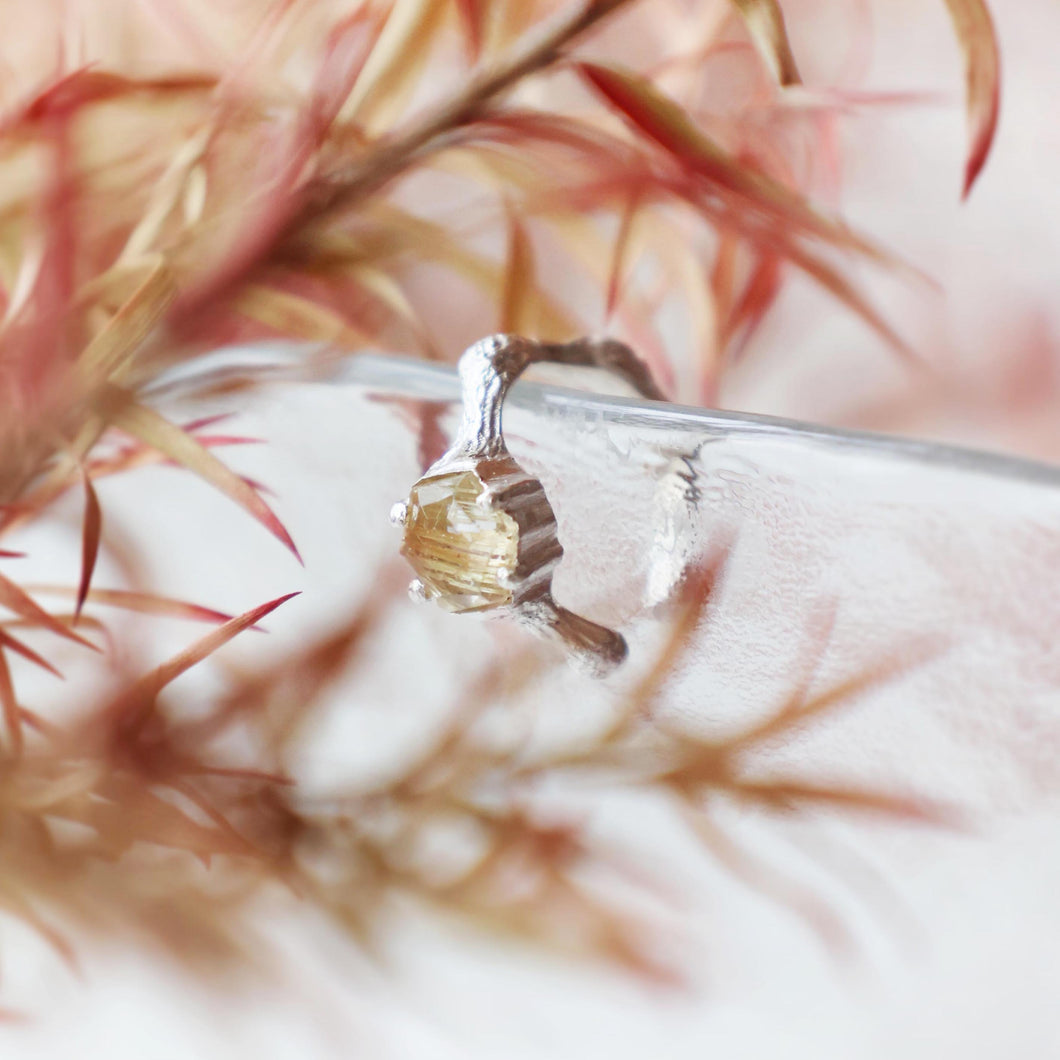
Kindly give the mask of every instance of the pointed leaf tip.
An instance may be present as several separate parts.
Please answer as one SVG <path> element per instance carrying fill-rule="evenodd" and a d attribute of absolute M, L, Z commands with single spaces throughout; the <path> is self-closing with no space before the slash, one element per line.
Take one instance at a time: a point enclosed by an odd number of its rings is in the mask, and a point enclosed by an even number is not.
<path fill-rule="evenodd" d="M 270 601 L 247 613 L 231 621 L 238 622 L 247 618 L 246 626 L 248 628 L 288 601 L 303 594 L 300 590 L 285 594 Z"/>
<path fill-rule="evenodd" d="M 945 0 L 964 56 L 966 88 L 966 109 L 970 140 L 964 180 L 963 198 L 967 198 L 987 161 L 996 133 L 1000 108 L 1000 54 L 996 30 L 986 0 Z"/>
<path fill-rule="evenodd" d="M 74 614 L 74 622 L 80 617 L 91 583 L 98 555 L 102 526 L 102 514 L 97 495 L 89 475 L 82 468 L 82 475 L 85 492 L 85 506 L 82 533 L 82 555 L 81 572 Z"/>
<path fill-rule="evenodd" d="M 893 264 L 890 256 L 842 224 L 818 213 L 804 196 L 760 169 L 737 158 L 708 136 L 687 110 L 644 77 L 620 68 L 582 62 L 576 65 L 577 73 L 618 113 L 637 135 L 656 145 L 689 175 L 731 199 L 741 212 L 752 211 L 765 215 L 774 225 L 822 240 L 836 247 L 854 250 L 882 264 Z"/>
<path fill-rule="evenodd" d="M 234 618 L 231 614 L 174 598 L 137 591 L 92 587 L 87 594 L 87 602 L 156 616 L 217 624 L 222 624 Z M 35 584 L 26 588 L 31 592 L 68 596 L 77 592 L 66 585 Z"/>
<path fill-rule="evenodd" d="M 46 659 L 31 649 L 24 643 L 0 628 L 0 645 L 13 651 L 59 678 L 63 680 L 63 674 Z"/>
<path fill-rule="evenodd" d="M 533 333 L 537 330 L 533 312 L 534 304 L 533 295 L 536 289 L 535 263 L 533 250 L 529 234 L 512 205 L 508 204 L 506 208 L 507 220 L 507 259 L 503 282 L 498 330 L 503 333 Z"/>
<path fill-rule="evenodd" d="M 782 11 L 777 0 L 731 0 L 742 16 L 752 40 L 769 66 L 778 83 L 783 86 L 800 84 L 801 80 L 790 44 Z"/>
<path fill-rule="evenodd" d="M 484 25 L 486 14 L 486 7 L 485 0 L 455 0 L 457 10 L 461 23 L 469 57 L 472 63 L 477 62 L 481 55 L 484 35 Z"/>
<path fill-rule="evenodd" d="M 296 591 L 276 598 L 231 619 L 223 625 L 209 633 L 152 671 L 135 681 L 114 700 L 109 708 L 114 714 L 127 716 L 127 724 L 135 726 L 144 722 L 152 714 L 157 696 L 175 679 L 211 655 L 243 631 L 256 625 L 263 618 L 300 593 Z"/>
<path fill-rule="evenodd" d="M 0 604 L 31 624 L 44 628 L 55 634 L 76 642 L 94 651 L 100 650 L 95 644 L 82 637 L 41 607 L 17 584 L 0 574 Z"/>
<path fill-rule="evenodd" d="M 637 133 L 658 146 L 697 182 L 678 192 L 703 211 L 700 185 L 729 199 L 735 220 L 750 212 L 770 221 L 765 229 L 757 217 L 755 231 L 759 242 L 782 254 L 857 313 L 911 363 L 923 363 L 919 357 L 856 290 L 830 263 L 806 247 L 806 241 L 812 237 L 836 248 L 854 250 L 881 264 L 892 264 L 890 256 L 843 225 L 818 213 L 803 196 L 758 170 L 743 164 L 702 132 L 688 112 L 644 78 L 621 69 L 581 61 L 576 67 L 579 74 Z"/>
<path fill-rule="evenodd" d="M 205 480 L 238 504 L 259 522 L 291 552 L 303 567 L 304 562 L 293 540 L 283 524 L 256 490 L 222 462 L 194 436 L 117 388 L 112 388 L 110 420 L 114 425 Z"/>
<path fill-rule="evenodd" d="M 11 742 L 11 751 L 15 757 L 20 757 L 23 749 L 24 742 L 20 710 L 5 652 L 0 648 L 0 710 L 9 734 Z"/>

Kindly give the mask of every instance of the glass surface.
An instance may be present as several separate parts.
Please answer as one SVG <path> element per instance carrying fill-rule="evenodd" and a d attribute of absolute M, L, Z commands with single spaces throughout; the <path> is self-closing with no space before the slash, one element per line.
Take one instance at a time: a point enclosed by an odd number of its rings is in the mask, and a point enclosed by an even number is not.
<path fill-rule="evenodd" d="M 631 645 L 631 664 L 607 688 L 621 689 L 645 666 L 672 619 L 667 604 L 689 569 L 731 541 L 731 555 L 718 597 L 667 689 L 664 705 L 698 723 L 740 722 L 774 708 L 803 672 L 828 614 L 836 612 L 818 680 L 881 665 L 906 653 L 925 658 L 898 682 L 872 691 L 873 708 L 857 712 L 858 747 L 836 742 L 837 764 L 881 770 L 978 803 L 992 795 L 1052 788 L 1051 749 L 1060 661 L 1053 642 L 1060 611 L 1053 575 L 1060 546 L 1060 470 L 1042 464 L 967 450 L 737 414 L 690 409 L 525 383 L 517 384 L 505 409 L 506 436 L 515 457 L 543 483 L 555 509 L 566 554 L 554 581 L 559 602 L 623 630 Z M 386 516 L 422 471 L 413 409 L 417 401 L 440 403 L 442 433 L 454 427 L 459 390 L 451 368 L 368 355 L 319 372 L 317 381 L 293 382 L 295 355 L 276 350 L 225 351 L 159 393 L 171 403 L 252 366 L 270 365 L 285 381 L 254 398 L 253 426 L 270 444 L 253 455 L 253 472 L 277 489 L 312 578 L 318 563 L 342 579 L 364 580 L 366 557 L 396 557 L 401 540 Z M 524 638 L 510 623 L 446 615 L 410 604 L 409 623 L 449 644 L 468 642 L 467 652 L 497 651 Z M 562 669 L 557 680 L 582 695 L 583 678 Z M 984 757 L 996 767 L 984 785 Z M 325 529 L 329 547 L 313 554 Z M 338 534 L 347 552 L 333 549 Z"/>
<path fill-rule="evenodd" d="M 1057 789 L 1060 598 L 1053 581 L 1060 549 L 1060 470 L 1033 462 L 948 447 L 742 415 L 660 405 L 525 382 L 517 384 L 505 409 L 506 436 L 515 458 L 542 481 L 556 511 L 565 556 L 555 576 L 555 598 L 567 607 L 620 629 L 630 642 L 630 662 L 602 685 L 563 665 L 549 673 L 548 711 L 577 712 L 580 704 L 620 698 L 652 665 L 673 620 L 671 601 L 687 574 L 721 548 L 730 549 L 722 583 L 662 693 L 657 709 L 714 732 L 770 714 L 812 669 L 814 688 L 879 669 L 903 672 L 866 690 L 856 709 L 835 711 L 797 740 L 773 749 L 777 757 L 866 779 L 881 779 L 983 809 L 1053 798 Z M 256 395 L 242 424 L 269 444 L 239 456 L 235 464 L 278 491 L 278 508 L 305 556 L 307 589 L 320 616 L 364 590 L 380 565 L 397 559 L 401 538 L 386 517 L 419 475 L 424 461 L 414 411 L 422 401 L 438 412 L 442 435 L 455 425 L 459 390 L 449 368 L 369 355 L 318 370 L 312 381 L 296 381 L 299 354 L 278 349 L 224 351 L 189 373 L 173 376 L 155 395 L 166 408 L 188 403 L 197 415 L 231 406 L 223 394 L 208 399 L 203 392 L 266 365 L 282 381 Z M 409 602 L 400 621 L 415 641 L 416 675 L 403 674 L 408 699 L 439 699 L 445 675 L 536 642 L 510 621 L 453 615 Z"/>
<path fill-rule="evenodd" d="M 769 807 L 720 791 L 702 807 L 718 830 L 708 842 L 690 832 L 676 806 L 617 774 L 559 780 L 544 802 L 622 847 L 675 887 L 661 902 L 692 992 L 665 1000 L 624 985 L 525 967 L 488 939 L 436 931 L 413 917 L 395 925 L 395 953 L 419 1000 L 475 1056 L 510 1048 L 512 1025 L 536 1027 L 517 1056 L 644 1056 L 694 1056 L 713 1046 L 729 1056 L 938 1056 L 968 1044 L 959 1014 L 1004 1005 L 1004 1030 L 984 1025 L 984 1043 L 1053 1041 L 1060 1027 L 1052 1001 L 1060 851 L 1056 825 L 1060 736 L 1060 597 L 1054 585 L 1060 546 L 1060 472 L 1050 467 L 986 454 L 734 414 L 657 405 L 523 382 L 506 407 L 506 433 L 513 456 L 545 484 L 566 553 L 554 582 L 557 602 L 622 631 L 630 643 L 630 661 L 605 682 L 586 677 L 509 620 L 453 614 L 401 599 L 334 696 L 334 710 L 305 738 L 300 779 L 311 797 L 384 783 L 441 730 L 469 681 L 489 665 L 518 667 L 528 650 L 546 661 L 494 725 L 530 761 L 550 748 L 592 740 L 607 716 L 642 691 L 671 639 L 684 585 L 721 550 L 729 555 L 711 603 L 690 627 L 658 686 L 653 708 L 659 726 L 717 740 L 770 718 L 800 687 L 808 697 L 848 687 L 832 708 L 754 749 L 746 768 L 756 780 L 796 776 L 809 785 L 875 790 L 948 808 L 946 824 L 899 820 L 825 802 L 794 809 L 782 797 Z M 225 393 L 250 366 L 267 367 L 277 381 L 240 400 L 239 430 L 268 442 L 225 459 L 276 491 L 276 507 L 306 558 L 302 573 L 224 502 L 173 474 L 152 532 L 158 589 L 242 607 L 299 586 L 304 594 L 271 620 L 269 644 L 240 643 L 244 665 L 322 631 L 380 587 L 412 578 L 387 517 L 456 421 L 457 380 L 449 368 L 367 356 L 306 374 L 294 352 L 226 351 L 156 388 L 152 400 L 174 415 L 205 415 L 235 405 Z M 196 526 L 209 525 L 219 545 L 172 564 Z M 434 411 L 441 434 L 419 437 L 423 407 Z M 135 501 L 153 512 L 151 481 L 136 484 Z M 118 505 L 135 487 L 116 481 L 108 501 Z M 865 973 L 852 987 L 850 960 Z"/>

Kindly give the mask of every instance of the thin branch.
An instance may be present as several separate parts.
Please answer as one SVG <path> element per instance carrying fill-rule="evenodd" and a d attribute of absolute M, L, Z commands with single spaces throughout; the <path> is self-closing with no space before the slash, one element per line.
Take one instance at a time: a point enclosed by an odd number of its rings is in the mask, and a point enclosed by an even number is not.
<path fill-rule="evenodd" d="M 423 156 L 442 147 L 454 133 L 472 123 L 492 104 L 525 77 L 544 70 L 564 57 L 566 49 L 601 21 L 635 0 L 588 0 L 578 10 L 537 34 L 532 34 L 506 58 L 470 81 L 464 89 L 426 114 L 403 133 L 379 143 L 359 161 L 336 171 L 309 188 L 302 201 L 258 247 L 260 253 L 255 259 L 209 279 L 181 299 L 169 319 L 180 320 L 251 274 L 257 265 L 297 238 L 306 228 L 368 198 L 421 160 Z"/>

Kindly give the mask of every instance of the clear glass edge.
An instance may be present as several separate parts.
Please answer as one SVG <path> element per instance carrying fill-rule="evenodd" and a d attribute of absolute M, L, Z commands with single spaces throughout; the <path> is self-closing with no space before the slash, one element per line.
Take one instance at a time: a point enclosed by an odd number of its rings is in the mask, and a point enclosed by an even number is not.
<path fill-rule="evenodd" d="M 856 450 L 861 454 L 938 466 L 955 471 L 1021 481 L 1060 489 L 1060 467 L 1021 457 L 916 439 L 831 427 L 789 419 L 742 412 L 708 409 L 599 394 L 523 380 L 514 387 L 508 400 L 512 405 L 537 414 L 591 417 L 595 422 L 668 430 L 691 430 L 713 437 L 783 440 L 820 447 L 833 451 Z M 142 392 L 155 399 L 186 399 L 245 381 L 318 383 L 359 386 L 378 394 L 432 401 L 457 402 L 461 395 L 455 367 L 392 354 L 339 355 L 318 347 L 280 343 L 224 348 L 164 373 Z"/>

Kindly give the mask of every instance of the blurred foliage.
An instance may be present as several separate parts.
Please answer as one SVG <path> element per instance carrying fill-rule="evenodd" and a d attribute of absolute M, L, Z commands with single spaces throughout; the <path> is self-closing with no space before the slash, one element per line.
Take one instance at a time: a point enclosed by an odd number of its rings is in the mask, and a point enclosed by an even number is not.
<path fill-rule="evenodd" d="M 370 347 L 448 359 L 489 329 L 560 339 L 605 330 L 632 343 L 673 397 L 710 402 L 724 373 L 744 352 L 792 269 L 804 273 L 908 356 L 904 343 L 846 275 L 852 258 L 890 269 L 892 257 L 811 200 L 831 156 L 819 147 L 844 99 L 805 85 L 776 0 L 494 0 L 272 0 L 208 5 L 191 0 L 20 8 L 17 47 L 4 48 L 0 157 L 0 532 L 50 518 L 57 499 L 74 490 L 84 497 L 80 585 L 68 587 L 69 611 L 49 612 L 7 574 L 0 575 L 0 701 L 6 726 L 0 806 L 0 907 L 36 925 L 72 960 L 58 923 L 150 936 L 186 956 L 238 953 L 252 897 L 277 883 L 318 904 L 363 938 L 386 895 L 406 890 L 512 931 L 567 944 L 659 974 L 634 924 L 581 879 L 585 865 L 639 876 L 573 825 L 539 821 L 528 794 L 541 776 L 576 771 L 609 785 L 648 787 L 679 803 L 727 863 L 756 876 L 706 822 L 704 800 L 717 791 L 769 809 L 824 803 L 905 817 L 938 815 L 915 801 L 786 778 L 755 779 L 743 760 L 757 746 L 888 675 L 876 673 L 817 702 L 797 694 L 769 725 L 715 746 L 655 725 L 650 705 L 711 593 L 721 555 L 691 585 L 659 666 L 593 743 L 535 763 L 476 741 L 475 718 L 494 710 L 539 663 L 490 665 L 461 694 L 438 747 L 381 791 L 348 793 L 324 811 L 304 804 L 287 770 L 291 741 L 386 611 L 395 587 L 385 580 L 343 628 L 234 686 L 193 721 L 157 698 L 170 682 L 283 601 L 233 617 L 153 594 L 147 585 L 102 589 L 93 583 L 106 521 L 93 482 L 152 462 L 176 462 L 231 498 L 293 551 L 294 545 L 255 484 L 229 470 L 217 450 L 244 440 L 217 432 L 216 421 L 173 424 L 144 401 L 144 387 L 168 368 L 228 342 L 278 337 L 306 340 L 306 359 Z M 22 704 L 14 681 L 20 666 L 52 667 L 23 637 L 26 630 L 118 654 L 98 611 L 107 605 L 215 624 L 215 629 L 176 658 L 58 724 Z M 989 16 L 979 0 L 947 0 L 966 56 L 971 137 L 968 186 L 984 162 L 996 122 L 998 62 Z M 475 827 L 475 854 L 443 878 L 416 862 L 417 845 L 436 820 L 455 816 Z M 221 749 L 234 726 L 259 760 L 233 763 Z M 682 348 L 664 344 L 658 327 L 665 314 L 686 321 Z"/>

